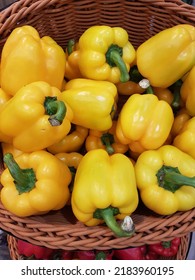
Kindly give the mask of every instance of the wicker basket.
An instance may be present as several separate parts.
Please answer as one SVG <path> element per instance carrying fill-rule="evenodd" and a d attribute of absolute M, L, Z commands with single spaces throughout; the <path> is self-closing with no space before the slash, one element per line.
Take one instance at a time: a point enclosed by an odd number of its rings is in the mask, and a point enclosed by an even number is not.
<path fill-rule="evenodd" d="M 184 260 L 188 257 L 187 256 L 189 249 L 190 238 L 190 234 L 184 235 L 186 236 L 181 237 L 181 243 L 178 250 L 177 254 L 175 256 L 167 258 L 162 257 L 161 260 Z M 22 259 L 18 251 L 17 244 L 17 238 L 13 237 L 15 236 L 8 235 L 7 237 L 8 247 L 10 255 L 10 258 L 13 260 L 18 260 Z"/>
<path fill-rule="evenodd" d="M 79 1 L 61 0 L 22 0 L 13 4 L 5 10 L 0 13 L 0 51 L 7 37 L 16 26 L 21 26 L 27 24 L 34 26 L 39 32 L 41 36 L 48 35 L 52 37 L 64 48 L 70 38 L 78 39 L 84 30 L 90 26 L 100 24 L 123 27 L 128 31 L 130 40 L 135 48 L 147 39 L 156 33 L 164 29 L 180 23 L 186 23 L 195 24 L 195 8 L 178 0 L 172 1 L 128 1 L 124 0 L 120 1 L 102 0 L 97 1 L 83 0 Z M 41 216 L 35 216 L 27 218 L 20 218 L 12 214 L 8 211 L 0 203 L 0 226 L 1 228 L 19 238 L 24 239 L 34 244 L 56 249 L 74 250 L 76 249 L 87 250 L 91 248 L 100 250 L 114 248 L 122 248 L 132 246 L 155 243 L 159 241 L 167 241 L 177 237 L 185 236 L 190 232 L 195 231 L 195 209 L 185 212 L 178 212 L 169 216 L 161 216 L 153 213 L 140 204 L 137 210 L 132 216 L 136 229 L 136 234 L 130 238 L 116 238 L 113 234 L 110 229 L 103 225 L 92 227 L 86 227 L 75 219 L 70 207 L 66 207 L 60 211 L 54 212 Z"/>

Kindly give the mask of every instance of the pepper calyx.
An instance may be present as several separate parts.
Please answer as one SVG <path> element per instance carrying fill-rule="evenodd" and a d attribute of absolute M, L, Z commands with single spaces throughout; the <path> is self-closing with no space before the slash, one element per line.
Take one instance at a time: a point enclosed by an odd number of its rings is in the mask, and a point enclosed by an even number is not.
<path fill-rule="evenodd" d="M 117 45 L 113 44 L 108 48 L 108 49 L 105 56 L 106 56 L 106 61 L 110 66 L 111 67 L 115 67 L 115 66 L 119 68 L 120 72 L 120 81 L 123 82 L 127 82 L 129 79 L 130 78 L 129 73 L 127 69 L 126 65 L 122 57 L 123 55 L 123 49 Z"/>
<path fill-rule="evenodd" d="M 108 153 L 109 154 L 111 155 L 112 154 L 115 152 L 113 147 L 112 146 L 113 142 L 114 144 L 114 136 L 110 133 L 104 133 L 103 135 L 102 133 L 101 140 L 103 144 L 104 146 L 105 144 L 106 150 Z"/>
<path fill-rule="evenodd" d="M 181 174 L 178 168 L 178 167 L 167 166 L 163 165 L 158 171 L 156 174 L 159 186 L 173 193 L 178 190 L 181 186 L 185 185 L 193 187 L 195 187 L 195 176 L 193 177 L 188 177 L 184 175 Z"/>
<path fill-rule="evenodd" d="M 162 241 L 161 244 L 163 247 L 164 248 L 170 248 L 171 246 L 171 241 Z"/>
<path fill-rule="evenodd" d="M 49 116 L 48 120 L 52 126 L 60 126 L 63 121 L 65 117 L 66 113 L 66 107 L 64 102 L 62 101 L 57 100 L 57 97 L 53 97 L 47 96 L 46 98 L 45 96 L 44 107 L 47 115 L 49 115 Z"/>
<path fill-rule="evenodd" d="M 3 160 L 7 167 L 10 173 L 14 180 L 14 183 L 19 194 L 30 192 L 35 186 L 36 180 L 36 178 L 34 170 L 31 168 L 24 169 L 20 168 L 20 167 L 13 157 L 14 156 L 10 153 L 6 153 L 3 158 Z"/>
<path fill-rule="evenodd" d="M 134 233 L 134 229 L 131 230 L 133 231 L 128 232 L 122 229 L 120 225 L 117 222 L 114 216 L 118 214 L 119 214 L 119 209 L 115 207 L 109 206 L 109 207 L 102 209 L 96 209 L 93 215 L 94 218 L 99 219 L 103 219 L 106 224 L 113 232 L 116 236 L 121 237 L 131 237 Z"/>

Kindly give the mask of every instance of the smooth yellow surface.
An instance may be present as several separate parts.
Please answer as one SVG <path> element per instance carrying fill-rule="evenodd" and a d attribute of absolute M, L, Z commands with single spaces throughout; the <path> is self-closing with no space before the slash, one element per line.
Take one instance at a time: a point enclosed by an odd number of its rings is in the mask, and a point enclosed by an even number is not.
<path fill-rule="evenodd" d="M 128 145 L 122 144 L 118 139 L 116 135 L 116 126 L 117 122 L 118 121 L 114 120 L 111 128 L 110 129 L 105 131 L 89 130 L 89 134 L 86 139 L 85 142 L 85 147 L 87 151 L 93 150 L 96 149 L 102 149 L 106 150 L 106 146 L 104 142 L 103 143 L 102 138 L 105 134 L 109 134 L 112 135 L 113 139 L 113 144 L 111 141 L 110 145 L 113 149 L 113 153 L 123 153 L 123 154 L 128 151 L 129 148 Z"/>
<path fill-rule="evenodd" d="M 75 167 L 73 168 L 77 169 L 79 165 L 81 160 L 83 157 L 83 155 L 78 152 L 73 152 L 67 153 L 63 152 L 65 153 L 58 153 L 54 155 L 63 162 L 69 167 Z"/>
<path fill-rule="evenodd" d="M 39 34 L 36 29 L 31 26 L 27 25 L 26 26 L 18 27 L 14 29 L 7 39 L 2 50 L 1 61 L 1 87 L 7 94 L 14 95 L 22 87 L 30 83 L 37 81 L 43 81 L 47 82 L 51 85 L 61 89 L 64 77 L 66 58 L 65 52 L 63 50 L 51 37 L 47 36 L 40 38 Z"/>
<path fill-rule="evenodd" d="M 191 156 L 195 159 L 195 148 L 194 150 L 195 144 L 195 117 L 193 117 L 188 120 L 186 120 L 186 121 L 182 128 L 179 132 L 174 139 L 173 144 L 175 146 L 181 150 L 185 152 Z"/>
<path fill-rule="evenodd" d="M 73 112 L 73 116 L 72 123 L 78 125 L 82 126 L 89 129 L 96 129 L 102 131 L 111 128 L 112 124 L 112 115 L 116 110 L 117 94 L 117 90 L 116 86 L 112 83 L 107 81 L 97 81 L 89 79 L 74 79 L 65 84 L 65 89 L 60 96 L 60 100 L 61 100 L 68 104 L 71 108 Z"/>
<path fill-rule="evenodd" d="M 83 145 L 88 134 L 88 129 L 84 127 L 77 125 L 76 124 L 72 131 L 72 128 L 70 131 L 62 140 L 48 147 L 47 148 L 48 151 L 54 154 L 59 153 L 64 153 L 62 152 L 69 153 L 79 151 L 82 146 Z"/>
<path fill-rule="evenodd" d="M 162 87 L 167 88 L 181 78 L 194 66 L 195 62 L 195 27 L 187 24 L 180 24 L 162 31 L 153 36 L 141 44 L 138 48 L 136 54 L 137 64 L 139 72 L 146 78 L 149 80 L 151 85 L 157 87 Z"/>
<path fill-rule="evenodd" d="M 38 151 L 28 154 L 26 153 L 21 155 L 16 158 L 16 162 L 19 164 L 20 168 L 32 168 L 35 173 L 36 178 L 36 182 L 33 189 L 30 191 L 25 193 L 19 194 L 15 186 L 14 180 L 10 173 L 8 169 L 4 170 L 1 176 L 1 183 L 3 187 L 0 193 L 2 203 L 6 209 L 18 216 L 24 217 L 33 215 L 42 214 L 47 212 L 51 210 L 57 210 L 62 208 L 66 204 L 68 200 L 70 195 L 69 191 L 68 186 L 71 181 L 71 174 L 67 165 L 62 162 L 55 156 L 45 151 Z"/>
<path fill-rule="evenodd" d="M 96 80 L 106 80 L 117 84 L 120 80 L 120 71 L 117 66 L 111 67 L 106 61 L 106 53 L 109 48 L 112 44 L 117 45 L 122 48 L 123 52 L 122 58 L 125 64 L 128 71 L 130 70 L 130 64 L 134 61 L 135 57 L 135 50 L 128 38 L 128 34 L 125 29 L 119 27 L 101 26 L 92 26 L 85 31 L 80 37 L 79 42 L 80 54 L 79 67 L 81 72 L 84 77 Z"/>
<path fill-rule="evenodd" d="M 12 96 L 9 95 L 3 91 L 0 87 L 0 112 L 4 106 L 7 102 Z M 12 141 L 11 137 L 10 137 L 6 135 L 0 131 L 0 142 L 6 142 L 11 143 Z"/>
<path fill-rule="evenodd" d="M 186 108 L 190 116 L 195 116 L 195 65 L 189 72 L 181 87 L 181 89 L 180 91 L 181 97 L 184 102 Z"/>
<path fill-rule="evenodd" d="M 135 170 L 137 186 L 138 187 L 141 199 L 146 206 L 150 209 L 159 214 L 163 215 L 167 215 L 175 213 L 177 211 L 186 211 L 191 209 L 195 207 L 195 188 L 190 186 L 183 185 L 174 193 L 159 186 L 156 174 L 163 165 L 173 167 L 178 167 L 181 174 L 190 177 L 195 177 L 195 160 L 191 157 L 172 145 L 166 145 L 156 150 L 152 150 L 143 152 L 136 161 L 135 166 Z"/>
<path fill-rule="evenodd" d="M 93 218 L 93 214 L 97 208 L 103 209 L 110 206 L 119 208 L 120 214 L 115 217 L 121 219 L 130 214 L 138 207 L 138 195 L 135 178 L 134 168 L 132 163 L 128 157 L 120 153 L 109 156 L 105 150 L 101 149 L 97 149 L 88 152 L 84 155 L 78 167 L 75 178 L 71 200 L 71 203 L 73 211 L 78 220 L 89 226 L 93 226 L 102 222 L 102 220 Z"/>
<path fill-rule="evenodd" d="M 166 101 L 160 100 L 153 94 L 134 94 L 130 96 L 122 108 L 117 122 L 116 134 L 121 143 L 129 145 L 130 149 L 134 152 L 140 153 L 146 150 L 159 148 L 166 140 L 170 132 L 174 119 L 173 111 L 169 104 Z"/>
<path fill-rule="evenodd" d="M 51 87 L 48 83 L 44 82 L 34 82 L 22 88 L 8 101 L 0 112 L 0 130 L 3 134 L 7 135 L 13 139 L 13 143 L 14 147 L 25 152 L 30 152 L 38 150 L 43 149 L 61 140 L 64 136 L 68 134 L 71 128 L 72 111 L 70 107 L 65 103 L 67 109 L 65 117 L 61 125 L 57 126 L 52 126 L 48 120 L 49 116 L 45 112 L 44 102 L 46 97 L 58 97 L 61 92 L 55 87 Z"/>

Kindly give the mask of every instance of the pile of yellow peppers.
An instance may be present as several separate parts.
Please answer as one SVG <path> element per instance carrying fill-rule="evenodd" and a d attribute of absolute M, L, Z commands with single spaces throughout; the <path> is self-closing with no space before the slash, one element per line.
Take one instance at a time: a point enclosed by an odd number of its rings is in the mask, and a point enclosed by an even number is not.
<path fill-rule="evenodd" d="M 78 220 L 87 226 L 93 226 L 105 223 L 117 237 L 130 237 L 135 233 L 136 229 L 130 216 L 139 206 L 140 199 L 148 209 L 159 215 L 169 215 L 179 211 L 187 211 L 195 208 L 195 33 L 195 27 L 187 24 L 180 24 L 164 30 L 145 41 L 136 50 L 131 43 L 127 31 L 122 27 L 93 26 L 85 30 L 77 41 L 74 37 L 69 41 L 65 50 L 49 36 L 40 37 L 38 32 L 33 26 L 24 26 L 15 28 L 8 37 L 2 49 L 0 64 L 0 137 L 4 167 L 1 177 L 0 199 L 5 208 L 17 216 L 24 217 L 43 214 L 61 209 L 67 205 L 71 206 L 73 213 Z"/>

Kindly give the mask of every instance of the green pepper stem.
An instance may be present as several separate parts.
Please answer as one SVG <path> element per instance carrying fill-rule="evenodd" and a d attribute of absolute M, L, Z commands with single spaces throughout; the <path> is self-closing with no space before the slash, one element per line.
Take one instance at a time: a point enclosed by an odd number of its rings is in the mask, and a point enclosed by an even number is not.
<path fill-rule="evenodd" d="M 171 104 L 171 108 L 172 107 L 174 111 L 178 111 L 180 107 L 180 103 L 181 97 L 180 93 L 181 87 L 183 83 L 181 80 L 176 81 L 171 87 L 171 91 L 173 92 L 173 100 Z"/>
<path fill-rule="evenodd" d="M 97 253 L 96 252 L 95 259 L 96 260 L 106 260 L 106 254 L 102 251 Z"/>
<path fill-rule="evenodd" d="M 70 192 L 72 192 L 73 191 L 74 181 L 76 173 L 76 168 L 72 166 L 70 166 L 68 167 L 71 173 L 72 177 L 72 179 L 68 187 Z"/>
<path fill-rule="evenodd" d="M 118 208 L 108 207 L 104 209 L 96 209 L 93 216 L 98 219 L 103 219 L 107 226 L 113 231 L 116 236 L 121 237 L 131 237 L 134 233 L 134 228 L 130 231 L 124 231 L 117 222 L 114 216 L 115 215 L 119 213 L 119 212 Z"/>
<path fill-rule="evenodd" d="M 136 83 L 140 83 L 138 82 L 144 78 L 140 73 L 136 65 L 135 65 L 131 67 L 130 70 L 130 80 L 135 82 Z"/>
<path fill-rule="evenodd" d="M 170 248 L 171 246 L 171 241 L 162 241 L 161 244 L 164 248 Z"/>
<path fill-rule="evenodd" d="M 151 86 L 149 80 L 144 78 L 145 79 L 141 79 L 138 84 L 139 84 L 140 87 L 146 90 L 146 92 L 144 93 L 149 94 L 154 94 L 153 88 Z"/>
<path fill-rule="evenodd" d="M 68 56 L 72 53 L 75 45 L 75 40 L 74 39 L 70 39 L 68 42 L 67 46 L 67 50 Z"/>
<path fill-rule="evenodd" d="M 165 189 L 170 191 L 174 193 L 176 191 L 182 186 L 184 185 L 192 187 L 195 187 L 195 177 L 188 177 L 184 175 L 182 175 L 177 167 L 163 166 L 158 170 L 158 171 L 156 175 L 158 180 L 159 186 L 163 187 Z"/>
<path fill-rule="evenodd" d="M 150 86 L 146 89 L 146 94 L 154 94 L 153 88 Z"/>
<path fill-rule="evenodd" d="M 111 146 L 114 142 L 114 136 L 112 134 L 108 133 L 104 133 L 101 137 L 101 140 L 103 144 L 104 146 L 105 144 L 106 150 L 108 153 L 109 154 L 111 155 L 112 154 L 115 152 L 113 147 Z"/>
<path fill-rule="evenodd" d="M 25 169 L 21 169 L 13 157 L 14 156 L 10 153 L 6 153 L 3 158 L 3 160 L 7 167 L 10 173 L 14 180 L 15 185 L 18 192 L 20 194 L 27 192 L 29 192 L 34 188 L 36 181 L 35 173 L 33 169 L 31 168 Z"/>
<path fill-rule="evenodd" d="M 65 117 L 66 113 L 66 107 L 64 102 L 62 101 L 57 100 L 57 98 L 55 97 L 46 97 L 45 99 L 44 106 L 47 114 L 50 116 L 48 120 L 52 126 L 60 126 L 63 121 Z"/>
<path fill-rule="evenodd" d="M 106 53 L 106 60 L 108 64 L 112 67 L 117 66 L 119 68 L 120 72 L 120 81 L 123 82 L 127 82 L 129 79 L 130 78 L 129 73 L 127 69 L 126 65 L 123 59 L 122 60 L 122 55 L 123 51 L 122 48 L 116 45 L 111 45 L 108 49 Z"/>

